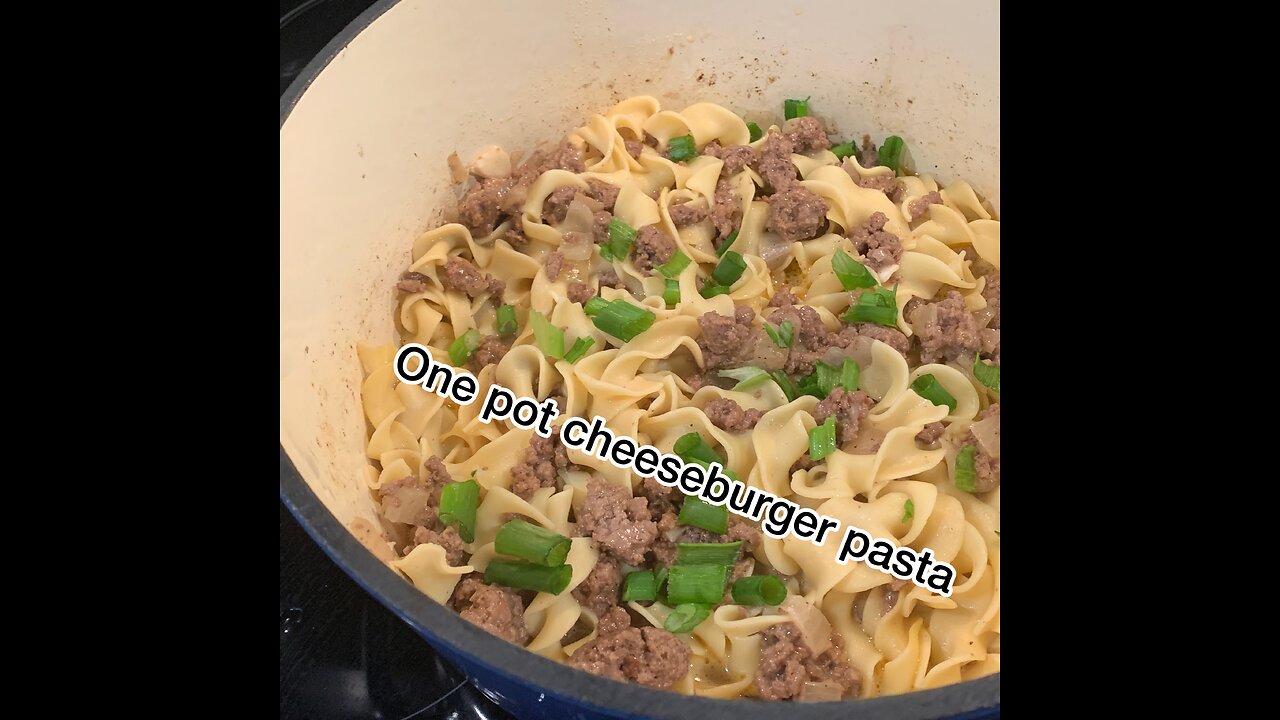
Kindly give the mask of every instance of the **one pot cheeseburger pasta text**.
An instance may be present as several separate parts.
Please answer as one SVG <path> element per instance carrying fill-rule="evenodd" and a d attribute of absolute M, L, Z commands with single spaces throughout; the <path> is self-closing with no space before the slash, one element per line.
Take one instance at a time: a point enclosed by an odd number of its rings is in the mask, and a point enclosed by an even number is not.
<path fill-rule="evenodd" d="M 435 359 L 475 373 L 481 399 L 494 383 L 539 401 L 554 397 L 561 412 L 549 439 L 502 421 L 480 422 L 480 403 L 462 405 L 396 380 L 391 362 L 397 346 L 360 344 L 364 409 L 370 425 L 368 481 L 394 542 L 396 569 L 423 592 L 494 635 L 590 673 L 690 694 L 807 701 L 877 696 L 945 685 L 999 671 L 1000 319 L 999 222 L 993 209 L 963 180 L 944 185 L 904 167 L 903 140 L 833 139 L 803 101 L 787 101 L 784 120 L 757 125 L 714 103 L 664 111 L 653 97 L 634 97 L 591 119 L 560 144 L 525 154 L 490 146 L 477 153 L 453 220 L 420 236 L 396 288 L 398 340 L 426 345 Z M 700 464 L 718 462 L 743 482 L 948 563 L 958 573 L 948 598 L 859 562 L 837 564 L 835 540 L 821 547 L 795 537 L 770 538 L 741 516 L 626 471 L 560 442 L 559 422 L 600 415 L 615 432 Z"/>

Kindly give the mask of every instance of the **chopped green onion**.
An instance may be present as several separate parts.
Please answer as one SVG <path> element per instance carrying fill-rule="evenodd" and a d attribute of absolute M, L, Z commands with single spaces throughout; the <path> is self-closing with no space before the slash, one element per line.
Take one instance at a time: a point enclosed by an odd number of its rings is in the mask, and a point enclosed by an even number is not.
<path fill-rule="evenodd" d="M 601 255 L 605 260 L 618 261 L 625 260 L 638 231 L 619 218 L 614 216 L 608 225 L 609 237 L 608 242 L 600 246 Z"/>
<path fill-rule="evenodd" d="M 746 123 L 749 133 L 749 142 L 753 143 L 759 140 L 763 136 L 763 132 L 759 125 L 753 121 Z"/>
<path fill-rule="evenodd" d="M 876 278 L 868 268 L 854 260 L 851 256 L 842 249 L 837 248 L 832 258 L 832 268 L 845 290 L 850 291 L 860 288 L 867 288 L 874 287 L 878 284 Z"/>
<path fill-rule="evenodd" d="M 677 565 L 670 568 L 667 584 L 667 596 L 671 604 L 699 603 L 716 604 L 722 600 L 730 570 L 728 565 Z"/>
<path fill-rule="evenodd" d="M 904 514 L 901 522 L 908 522 L 914 518 L 914 504 L 912 499 L 905 500 L 904 509 Z"/>
<path fill-rule="evenodd" d="M 691 259 L 681 251 L 676 251 L 669 261 L 656 268 L 660 273 L 668 278 L 675 278 L 691 263 Z"/>
<path fill-rule="evenodd" d="M 592 346 L 594 341 L 590 336 L 585 336 L 577 339 L 569 351 L 565 353 L 564 359 L 572 364 L 583 357 Z"/>
<path fill-rule="evenodd" d="M 846 323 L 869 322 L 889 327 L 896 327 L 897 321 L 896 286 L 892 289 L 883 287 L 867 292 L 863 292 L 842 317 Z"/>
<path fill-rule="evenodd" d="M 788 594 L 786 586 L 776 577 L 769 575 L 743 577 L 734 582 L 731 589 L 731 594 L 736 604 L 750 606 L 759 606 L 763 605 L 776 606 L 782 603 Z"/>
<path fill-rule="evenodd" d="M 988 365 L 984 363 L 975 355 L 973 371 L 975 378 L 985 386 L 998 394 L 1000 391 L 1000 367 L 995 365 Z"/>
<path fill-rule="evenodd" d="M 514 588 L 531 590 L 558 595 L 567 587 L 572 577 L 573 565 L 562 565 L 558 567 L 547 567 L 522 561 L 511 561 L 495 559 L 489 562 L 485 572 L 485 582 Z"/>
<path fill-rule="evenodd" d="M 531 311 L 529 317 L 535 335 L 537 347 L 549 357 L 560 358 L 564 357 L 564 334 L 562 330 L 551 325 L 548 319 L 541 312 Z"/>
<path fill-rule="evenodd" d="M 551 567 L 563 565 L 571 546 L 571 542 L 569 538 L 522 519 L 514 519 L 503 525 L 497 534 L 494 547 L 496 553 L 520 558 L 536 564 Z"/>
<path fill-rule="evenodd" d="M 976 488 L 976 474 L 974 457 L 976 452 L 976 446 L 972 444 L 967 444 L 957 453 L 955 472 L 955 485 L 958 489 L 969 492 L 974 492 Z"/>
<path fill-rule="evenodd" d="M 782 390 L 789 401 L 792 401 L 801 395 L 793 380 L 782 370 L 777 370 L 770 374 L 771 378 L 777 383 Z"/>
<path fill-rule="evenodd" d="M 742 391 L 758 385 L 770 378 L 769 373 L 759 368 L 752 366 L 745 366 L 738 368 L 717 371 L 720 376 L 739 381 L 731 390 L 735 391 Z"/>
<path fill-rule="evenodd" d="M 814 372 L 802 379 L 798 385 L 799 395 L 811 395 L 824 400 L 836 385 L 840 377 L 841 370 L 829 365 L 822 361 L 817 361 Z"/>
<path fill-rule="evenodd" d="M 599 296 L 594 296 L 588 300 L 584 307 L 584 313 L 589 316 L 593 316 L 597 314 L 601 311 L 610 306 L 611 302 Z"/>
<path fill-rule="evenodd" d="M 656 586 L 660 601 L 666 604 L 664 585 L 667 579 L 669 571 L 669 567 L 665 565 L 660 565 L 653 570 Z"/>
<path fill-rule="evenodd" d="M 696 527 L 721 535 L 728 531 L 728 509 L 724 506 L 711 505 L 697 496 L 687 496 L 683 504 L 677 520 L 678 524 Z"/>
<path fill-rule="evenodd" d="M 717 564 L 732 565 L 737 561 L 742 541 L 724 543 L 677 543 L 678 552 L 677 565 L 713 565 Z"/>
<path fill-rule="evenodd" d="M 721 258 L 715 269 L 711 272 L 711 281 L 719 285 L 729 287 L 739 280 L 748 265 L 742 255 L 735 251 L 727 251 Z"/>
<path fill-rule="evenodd" d="M 857 390 L 860 382 L 860 368 L 856 361 L 846 358 L 841 369 L 841 376 L 839 385 L 849 392 L 853 392 Z"/>
<path fill-rule="evenodd" d="M 700 290 L 700 295 L 707 299 L 720 295 L 729 293 L 731 288 L 709 281 L 704 284 Z"/>
<path fill-rule="evenodd" d="M 679 634 L 688 633 L 692 631 L 710 615 L 713 605 L 708 603 L 686 603 L 676 606 L 664 621 L 664 629 L 670 633 Z"/>
<path fill-rule="evenodd" d="M 784 320 L 776 331 L 769 322 L 764 323 L 764 327 L 767 334 L 774 344 L 781 348 L 788 348 L 792 347 L 793 333 L 792 323 L 788 320 Z"/>
<path fill-rule="evenodd" d="M 879 164 L 883 166 L 888 167 L 898 173 L 904 146 L 903 138 L 896 136 L 889 136 L 879 148 Z"/>
<path fill-rule="evenodd" d="M 694 461 L 709 464 L 715 462 L 724 464 L 724 461 L 714 449 L 704 441 L 698 432 L 690 432 L 677 439 L 673 446 L 673 453 L 686 463 Z"/>
<path fill-rule="evenodd" d="M 856 145 L 851 141 L 831 147 L 830 150 L 837 158 L 842 160 L 847 157 L 856 155 L 857 149 Z"/>
<path fill-rule="evenodd" d="M 592 318 L 593 323 L 602 331 L 623 341 L 628 342 L 651 327 L 657 317 L 652 311 L 633 305 L 623 300 L 616 300 L 609 303 L 608 307 L 600 309 Z"/>
<path fill-rule="evenodd" d="M 480 336 L 479 331 L 473 328 L 464 333 L 463 335 L 455 339 L 448 349 L 448 354 L 453 365 L 459 367 L 463 366 L 468 360 L 479 345 Z"/>
<path fill-rule="evenodd" d="M 439 514 L 440 521 L 447 525 L 457 525 L 459 535 L 464 542 L 473 542 L 479 491 L 479 485 L 473 478 L 462 482 L 447 483 L 442 489 Z"/>
<path fill-rule="evenodd" d="M 642 570 L 627 574 L 625 579 L 621 597 L 622 601 L 652 601 L 657 599 L 658 583 L 653 572 L 648 570 Z"/>
<path fill-rule="evenodd" d="M 690 134 L 671 138 L 668 144 L 668 158 L 677 162 L 689 160 L 697 156 L 694 137 Z"/>
<path fill-rule="evenodd" d="M 786 99 L 784 102 L 784 118 L 789 120 L 794 118 L 808 116 L 809 112 L 808 100 L 811 98 L 807 97 L 803 100 L 793 99 Z"/>
<path fill-rule="evenodd" d="M 680 284 L 678 280 L 669 279 L 665 281 L 665 288 L 663 294 L 664 303 L 669 307 L 675 307 L 681 300 Z"/>
<path fill-rule="evenodd" d="M 936 405 L 949 407 L 950 412 L 954 413 L 957 405 L 956 398 L 943 387 L 932 374 L 924 374 L 911 383 L 911 388 L 918 395 Z"/>
<path fill-rule="evenodd" d="M 722 244 L 717 250 L 717 256 L 722 257 L 730 248 L 737 239 L 740 230 L 735 229 L 727 236 Z"/>
<path fill-rule="evenodd" d="M 496 327 L 498 336 L 507 337 L 513 335 L 518 331 L 518 323 L 514 307 L 510 305 L 505 304 L 498 308 Z"/>
<path fill-rule="evenodd" d="M 834 417 L 829 417 L 820 425 L 816 426 L 809 431 L 809 453 L 811 460 L 820 461 L 836 449 L 836 429 Z"/>

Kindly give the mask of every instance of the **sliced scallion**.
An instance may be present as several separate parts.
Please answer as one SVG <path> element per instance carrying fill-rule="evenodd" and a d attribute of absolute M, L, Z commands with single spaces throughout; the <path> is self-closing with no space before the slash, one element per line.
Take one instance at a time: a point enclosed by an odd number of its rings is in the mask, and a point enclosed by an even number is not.
<path fill-rule="evenodd" d="M 679 280 L 669 279 L 665 281 L 665 286 L 663 294 L 663 299 L 668 308 L 676 307 L 681 299 L 680 285 Z"/>
<path fill-rule="evenodd" d="M 749 142 L 753 143 L 759 140 L 763 135 L 763 131 L 757 123 L 753 122 L 747 122 L 746 125 L 749 132 Z"/>
<path fill-rule="evenodd" d="M 629 573 L 625 578 L 621 598 L 624 602 L 635 601 L 652 601 L 657 599 L 658 584 L 653 572 L 648 570 L 642 570 Z"/>
<path fill-rule="evenodd" d="M 932 374 L 924 374 L 911 383 L 910 387 L 918 395 L 936 405 L 949 407 L 950 412 L 954 413 L 957 405 L 957 399 L 943 387 Z"/>
<path fill-rule="evenodd" d="M 569 538 L 522 519 L 514 519 L 503 525 L 498 532 L 495 540 L 494 549 L 497 554 L 514 556 L 542 566 L 553 567 L 563 565 L 571 546 L 571 542 Z"/>
<path fill-rule="evenodd" d="M 735 391 L 743 391 L 759 385 L 770 378 L 769 373 L 759 368 L 752 366 L 745 366 L 738 368 L 717 371 L 720 376 L 739 381 L 731 390 Z"/>
<path fill-rule="evenodd" d="M 613 217 L 608 226 L 609 238 L 608 242 L 600 246 L 600 253 L 604 259 L 612 261 L 621 261 L 626 258 L 638 231 L 618 217 Z"/>
<path fill-rule="evenodd" d="M 670 603 L 676 605 L 688 603 L 704 603 L 713 605 L 722 601 L 730 568 L 725 565 L 676 565 L 671 567 L 668 576 L 666 593 Z"/>
<path fill-rule="evenodd" d="M 857 262 L 847 253 L 843 249 L 837 248 L 832 258 L 832 268 L 845 290 L 850 291 L 861 288 L 868 288 L 877 286 L 877 280 L 867 267 Z"/>
<path fill-rule="evenodd" d="M 514 335 L 518 330 L 518 323 L 514 307 L 510 305 L 505 304 L 498 308 L 496 319 L 496 329 L 498 336 L 507 337 Z"/>
<path fill-rule="evenodd" d="M 691 565 L 714 564 L 733 565 L 737 560 L 742 541 L 726 543 L 677 543 L 678 554 L 677 559 L 677 565 Z"/>
<path fill-rule="evenodd" d="M 774 344 L 781 348 L 791 348 L 793 339 L 793 328 L 790 320 L 784 320 L 775 331 L 771 324 L 767 322 L 763 325 L 767 334 Z"/>
<path fill-rule="evenodd" d="M 976 490 L 976 479 L 975 460 L 976 446 L 972 444 L 967 444 L 961 448 L 956 457 L 955 476 L 955 488 L 972 493 Z"/>
<path fill-rule="evenodd" d="M 623 300 L 610 301 L 607 307 L 600 308 L 592 317 L 593 323 L 602 331 L 625 342 L 629 341 L 649 328 L 654 323 L 656 316 L 652 311 L 633 305 Z"/>
<path fill-rule="evenodd" d="M 842 160 L 847 157 L 856 155 L 857 146 L 851 141 L 831 147 L 830 150 L 837 158 Z"/>
<path fill-rule="evenodd" d="M 697 496 L 687 496 L 683 504 L 677 520 L 678 524 L 696 527 L 721 535 L 728 531 L 728 509 L 724 506 L 711 505 Z"/>
<path fill-rule="evenodd" d="M 789 401 L 792 401 L 801 395 L 795 383 L 783 370 L 777 370 L 770 373 L 771 378 L 777 383 L 782 390 Z"/>
<path fill-rule="evenodd" d="M 809 456 L 814 461 L 820 461 L 836 449 L 836 429 L 834 417 L 828 417 L 821 425 L 817 425 L 809 431 Z"/>
<path fill-rule="evenodd" d="M 998 394 L 1000 391 L 1000 367 L 995 365 L 988 365 L 975 356 L 973 371 L 975 378 L 985 386 Z"/>
<path fill-rule="evenodd" d="M 806 97 L 804 100 L 792 99 L 786 99 L 784 102 L 784 118 L 789 120 L 794 118 L 808 116 L 809 114 L 809 107 L 808 103 L 810 98 Z"/>
<path fill-rule="evenodd" d="M 904 148 L 904 142 L 902 138 L 896 135 L 887 137 L 879 149 L 879 164 L 883 166 L 888 167 L 898 173 Z"/>
<path fill-rule="evenodd" d="M 691 259 L 681 251 L 676 251 L 676 253 L 664 264 L 656 268 L 661 274 L 668 278 L 675 278 L 691 263 Z"/>
<path fill-rule="evenodd" d="M 570 564 L 557 567 L 547 567 L 523 561 L 511 561 L 494 559 L 489 562 L 485 572 L 485 582 L 520 589 L 532 590 L 557 595 L 564 591 L 572 577 L 573 568 Z"/>
<path fill-rule="evenodd" d="M 476 522 L 476 513 L 478 505 L 479 485 L 473 478 L 466 481 L 446 484 L 442 489 L 439 516 L 440 521 L 447 525 L 455 525 L 462 540 L 469 543 L 474 541 L 474 530 Z"/>
<path fill-rule="evenodd" d="M 742 255 L 735 251 L 727 251 L 721 258 L 715 269 L 711 272 L 711 281 L 719 285 L 729 287 L 739 280 L 746 268 L 746 262 Z"/>
<path fill-rule="evenodd" d="M 668 146 L 668 158 L 677 162 L 685 161 L 693 158 L 697 156 L 694 137 L 690 134 L 687 135 L 670 138 Z"/>
<path fill-rule="evenodd" d="M 722 244 L 717 250 L 717 256 L 722 257 L 731 247 L 738 237 L 739 230 L 735 229 L 727 236 Z"/>
<path fill-rule="evenodd" d="M 457 338 L 451 344 L 448 350 L 449 357 L 453 365 L 457 367 L 463 366 L 469 359 L 479 344 L 480 336 L 479 331 L 473 328 Z"/>
<path fill-rule="evenodd" d="M 853 392 L 857 390 L 860 382 L 860 367 L 853 359 L 846 358 L 842 366 L 839 385 L 849 392 Z"/>
<path fill-rule="evenodd" d="M 765 605 L 776 606 L 782 603 L 788 594 L 786 586 L 776 577 L 769 575 L 743 577 L 734 582 L 731 589 L 732 598 L 736 604 L 747 606 L 760 606 Z"/>
<path fill-rule="evenodd" d="M 530 324 L 533 330 L 538 348 L 546 355 L 553 358 L 562 358 L 564 354 L 564 334 L 562 330 L 550 324 L 549 320 L 540 311 L 531 311 L 529 316 Z"/>
<path fill-rule="evenodd" d="M 686 603 L 676 606 L 668 615 L 663 626 L 667 632 L 677 634 L 690 633 L 710 615 L 713 605 L 708 603 Z"/>
<path fill-rule="evenodd" d="M 590 336 L 585 336 L 577 339 L 574 344 L 564 355 L 564 359 L 571 364 L 582 358 L 588 352 L 592 346 L 594 341 Z"/>

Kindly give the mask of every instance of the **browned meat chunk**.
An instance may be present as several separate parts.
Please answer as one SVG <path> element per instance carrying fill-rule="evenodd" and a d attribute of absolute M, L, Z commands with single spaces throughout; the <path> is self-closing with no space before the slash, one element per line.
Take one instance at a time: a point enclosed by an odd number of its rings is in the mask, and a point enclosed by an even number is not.
<path fill-rule="evenodd" d="M 468 362 L 468 366 L 472 371 L 477 373 L 486 366 L 500 362 L 505 355 L 511 348 L 496 335 L 487 335 L 482 337 L 477 347 Z"/>
<path fill-rule="evenodd" d="M 545 272 L 550 281 L 555 282 L 563 266 L 564 258 L 562 251 L 555 251 L 548 254 L 544 261 Z"/>
<path fill-rule="evenodd" d="M 864 134 L 861 151 L 858 155 L 859 163 L 863 168 L 871 168 L 879 165 L 879 160 L 877 146 L 871 142 L 869 135 Z"/>
<path fill-rule="evenodd" d="M 574 185 L 567 185 L 558 188 L 544 199 L 542 213 L 542 219 L 544 223 L 559 223 L 564 221 L 569 206 L 580 190 Z"/>
<path fill-rule="evenodd" d="M 756 675 L 756 685 L 761 697 L 767 700 L 781 700 L 798 698 L 806 682 L 835 682 L 844 692 L 844 696 L 857 695 L 860 684 L 859 674 L 850 664 L 843 650 L 843 637 L 838 633 L 831 633 L 832 646 L 816 657 L 792 622 L 769 627 L 761 633 L 760 660 Z"/>
<path fill-rule="evenodd" d="M 816 363 L 826 352 L 832 343 L 829 334 L 816 310 L 809 306 L 791 304 L 774 309 L 768 317 L 769 324 L 780 327 L 783 322 L 789 322 L 792 329 L 792 344 L 789 349 L 785 367 L 787 373 L 804 376 L 813 372 Z"/>
<path fill-rule="evenodd" d="M 517 182 L 516 177 L 482 178 L 466 192 L 458 202 L 458 212 L 459 222 L 468 228 L 472 235 L 482 237 L 491 234 L 505 213 L 514 210 L 518 205 L 515 195 L 523 193 L 511 193 Z"/>
<path fill-rule="evenodd" d="M 785 241 L 790 242 L 807 240 L 821 235 L 827 225 L 826 214 L 829 208 L 827 204 L 821 197 L 796 182 L 773 194 L 769 199 L 768 227 Z"/>
<path fill-rule="evenodd" d="M 689 203 L 669 206 L 669 210 L 672 221 L 677 227 L 683 227 L 706 219 L 710 212 L 705 208 L 694 207 Z"/>
<path fill-rule="evenodd" d="M 652 520 L 658 521 L 666 514 L 673 514 L 675 510 L 675 502 L 680 499 L 682 493 L 675 488 L 669 488 L 663 485 L 653 478 L 645 478 L 639 488 L 640 494 L 647 499 L 649 512 Z"/>
<path fill-rule="evenodd" d="M 814 421 L 820 424 L 830 417 L 835 417 L 838 440 L 842 444 L 849 443 L 856 438 L 861 421 L 874 405 L 874 401 L 863 391 L 848 392 L 841 386 L 832 389 L 829 395 L 815 406 L 813 413 Z"/>
<path fill-rule="evenodd" d="M 675 241 L 667 235 L 656 225 L 648 225 L 640 228 L 633 244 L 632 256 L 635 266 L 641 273 L 650 274 L 651 269 L 665 263 L 673 256 L 677 248 Z"/>
<path fill-rule="evenodd" d="M 941 422 L 935 422 L 927 424 L 915 437 L 915 441 L 925 446 L 930 446 L 934 445 L 944 432 L 946 426 Z"/>
<path fill-rule="evenodd" d="M 855 183 L 860 187 L 879 191 L 884 193 L 892 201 L 896 203 L 901 200 L 901 189 L 902 187 L 894 175 L 877 175 L 873 176 L 855 178 Z"/>
<path fill-rule="evenodd" d="M 794 152 L 801 153 L 809 153 L 830 148 L 830 142 L 821 123 L 815 116 L 805 116 L 788 121 L 785 131 L 786 138 L 793 144 Z"/>
<path fill-rule="evenodd" d="M 841 347 L 847 347 L 854 338 L 859 335 L 871 338 L 885 343 L 900 353 L 905 354 L 910 347 L 910 341 L 905 334 L 896 329 L 871 323 L 856 323 L 843 327 L 838 338 L 832 343 Z"/>
<path fill-rule="evenodd" d="M 611 287 L 617 289 L 624 289 L 625 285 L 619 277 L 616 271 L 612 268 L 607 268 L 599 272 L 599 287 Z"/>
<path fill-rule="evenodd" d="M 718 141 L 713 141 L 704 147 L 703 154 L 721 159 L 723 163 L 722 175 L 731 175 L 740 171 L 755 159 L 755 150 L 748 145 L 731 145 L 723 148 Z"/>
<path fill-rule="evenodd" d="M 719 239 L 727 238 L 734 230 L 740 220 L 741 214 L 738 194 L 730 181 L 725 178 L 720 178 L 717 183 L 711 215 L 712 220 L 717 230 L 717 235 Z"/>
<path fill-rule="evenodd" d="M 528 240 L 523 231 L 523 222 L 518 218 L 513 220 L 512 224 L 506 231 L 503 237 L 511 246 L 515 250 L 522 253 L 526 251 L 528 244 Z"/>
<path fill-rule="evenodd" d="M 619 563 L 611 556 L 602 554 L 590 573 L 572 592 L 573 596 L 582 606 L 591 610 L 599 617 L 603 617 L 610 609 L 618 604 L 622 575 Z"/>
<path fill-rule="evenodd" d="M 761 536 L 760 529 L 735 515 L 729 515 L 729 524 L 726 534 L 721 535 L 696 527 L 678 525 L 678 514 L 673 510 L 662 515 L 658 522 L 659 536 L 653 547 L 656 563 L 669 566 L 676 563 L 679 543 L 728 543 L 741 541 L 743 544 L 735 561 L 740 560 L 747 556 L 758 546 Z M 679 532 L 673 539 L 667 535 L 678 528 Z"/>
<path fill-rule="evenodd" d="M 601 244 L 608 241 L 609 237 L 608 228 L 613 216 L 608 210 L 600 210 L 593 213 L 592 234 L 592 239 L 595 244 Z"/>
<path fill-rule="evenodd" d="M 1000 460 L 990 455 L 981 444 L 977 443 L 972 430 L 963 437 L 962 444 L 973 444 L 975 448 L 974 462 L 975 476 L 975 493 L 987 492 L 994 489 L 1000 485 Z M 999 404 L 993 404 L 977 416 L 976 421 L 992 417 L 999 418 L 1000 413 Z"/>
<path fill-rule="evenodd" d="M 933 306 L 933 316 L 923 323 L 924 327 L 916 327 L 919 323 L 913 322 L 915 337 L 919 339 L 921 362 L 928 363 L 951 361 L 964 356 L 973 356 L 981 346 L 981 341 L 977 321 L 967 309 L 962 296 L 954 290 L 948 292 L 947 298 L 939 302 L 924 304 L 915 310 L 913 317 L 920 318 L 928 307 Z"/>
<path fill-rule="evenodd" d="M 794 147 L 791 141 L 781 134 L 771 132 L 760 146 L 755 168 L 773 192 L 781 191 L 796 181 L 796 169 L 791 159 Z"/>
<path fill-rule="evenodd" d="M 900 262 L 903 251 L 899 238 L 883 229 L 888 219 L 883 213 L 875 212 L 870 217 L 867 222 L 851 231 L 849 236 L 858 252 L 864 256 L 864 263 L 877 272 Z"/>
<path fill-rule="evenodd" d="M 657 525 L 650 519 L 646 499 L 642 497 L 632 497 L 627 488 L 593 477 L 588 483 L 587 494 L 577 520 L 577 531 L 579 535 L 591 537 L 607 551 L 628 564 L 639 566 L 657 537 Z"/>
<path fill-rule="evenodd" d="M 558 427 L 548 439 L 535 434 L 531 438 L 523 460 L 512 468 L 512 480 L 511 491 L 527 501 L 540 488 L 557 486 L 558 471 L 571 467 L 564 445 L 560 442 Z"/>
<path fill-rule="evenodd" d="M 626 629 L 631 626 L 631 618 L 626 609 L 620 606 L 614 606 L 599 617 L 597 628 L 597 636 L 613 635 Z"/>
<path fill-rule="evenodd" d="M 432 456 L 425 462 L 428 477 L 424 480 L 415 475 L 409 475 L 401 479 L 384 484 L 379 490 L 382 514 L 390 520 L 434 529 L 440 527 L 437 516 L 442 487 L 453 481 L 439 456 Z"/>
<path fill-rule="evenodd" d="M 736 401 L 730 398 L 719 398 L 708 403 L 704 411 L 710 421 L 715 425 L 728 432 L 741 432 L 749 430 L 755 426 L 763 414 L 760 410 L 752 408 L 744 410 Z"/>
<path fill-rule="evenodd" d="M 791 292 L 790 288 L 786 288 L 775 293 L 769 302 L 768 307 L 781 307 L 799 304 L 799 298 Z"/>
<path fill-rule="evenodd" d="M 588 284 L 576 281 L 571 281 L 568 286 L 567 296 L 571 302 L 584 304 L 589 300 L 596 295 L 596 291 Z"/>
<path fill-rule="evenodd" d="M 926 213 L 929 206 L 935 204 L 944 204 L 939 192 L 934 191 L 912 201 L 909 206 L 910 215 L 912 219 L 920 218 Z"/>
<path fill-rule="evenodd" d="M 604 207 L 604 209 L 611 212 L 614 208 L 618 196 L 620 191 L 619 187 L 603 181 L 595 179 L 589 179 L 587 182 L 590 189 L 588 193 L 592 198 L 600 202 Z"/>
<path fill-rule="evenodd" d="M 424 291 L 429 287 L 430 277 L 418 272 L 408 271 L 401 275 L 399 280 L 396 286 L 399 291 L 406 293 L 415 293 Z"/>
<path fill-rule="evenodd" d="M 644 145 L 643 143 L 637 140 L 624 140 L 624 146 L 627 153 L 632 157 L 637 160 L 640 158 Z"/>
<path fill-rule="evenodd" d="M 688 646 L 674 635 L 662 629 L 646 627 L 641 629 L 628 628 L 612 634 L 598 637 L 580 647 L 568 661 L 570 666 L 601 676 L 622 681 L 629 681 L 657 688 L 669 687 L 688 673 L 690 651 Z"/>
<path fill-rule="evenodd" d="M 447 562 L 452 566 L 460 566 L 464 564 L 466 555 L 462 540 L 456 528 L 452 526 L 448 526 L 442 531 L 433 530 L 426 527 L 418 526 L 414 534 L 414 541 L 417 545 L 432 543 L 439 545 L 445 550 Z"/>
<path fill-rule="evenodd" d="M 524 618 L 524 606 L 520 597 L 513 589 L 487 584 L 473 575 L 461 580 L 450 601 L 463 618 L 496 636 L 522 646 L 530 639 Z"/>
<path fill-rule="evenodd" d="M 990 275 L 986 276 L 986 283 L 982 293 L 987 302 L 988 306 L 995 312 L 987 327 L 993 329 L 1000 329 L 1000 274 L 998 271 Z"/>
<path fill-rule="evenodd" d="M 486 273 L 482 273 L 470 262 L 458 256 L 451 256 L 444 266 L 444 275 L 441 280 L 443 287 L 463 293 L 472 298 L 488 295 L 494 295 L 501 300 L 505 285 L 502 281 Z"/>
<path fill-rule="evenodd" d="M 697 341 L 702 351 L 704 369 L 711 370 L 736 366 L 743 354 L 752 344 L 754 312 L 747 306 L 736 306 L 734 317 L 730 318 L 714 312 L 705 313 L 697 319 L 702 334 Z"/>

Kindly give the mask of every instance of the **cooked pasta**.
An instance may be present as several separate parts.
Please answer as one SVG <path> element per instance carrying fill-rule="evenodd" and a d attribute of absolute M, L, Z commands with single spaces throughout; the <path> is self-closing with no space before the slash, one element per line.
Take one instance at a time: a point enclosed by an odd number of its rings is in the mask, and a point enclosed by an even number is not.
<path fill-rule="evenodd" d="M 963 180 L 944 184 L 902 166 L 901 139 L 832 145 L 819 119 L 804 114 L 761 129 L 711 102 L 665 111 L 653 97 L 633 97 L 592 118 L 557 146 L 522 157 L 492 145 L 478 153 L 454 220 L 425 233 L 414 243 L 411 265 L 397 283 L 399 337 L 476 374 L 481 399 L 494 384 L 539 401 L 555 397 L 561 418 L 601 416 L 613 432 L 685 457 L 696 444 L 744 482 L 950 564 L 958 575 L 948 598 L 859 562 L 835 563 L 836 544 L 764 536 L 749 520 L 691 506 L 682 494 L 566 445 L 503 421 L 482 422 L 479 402 L 461 405 L 397 380 L 391 364 L 396 347 L 360 344 L 363 407 L 370 426 L 367 480 L 399 557 L 389 563 L 423 592 L 486 630 L 539 654 L 603 676 L 705 696 L 808 700 L 871 697 L 955 683 L 999 671 L 999 222 L 993 209 Z M 690 546 L 723 555 L 724 577 L 709 589 L 686 580 L 717 564 L 680 565 Z M 523 557 L 537 542 L 568 555 L 544 567 Z M 771 606 L 748 589 L 775 586 L 779 579 L 787 599 Z M 713 594 L 696 602 L 674 602 L 692 591 Z M 473 480 L 478 489 L 469 508 L 463 486 Z M 513 551 L 516 535 L 534 539 Z"/>

